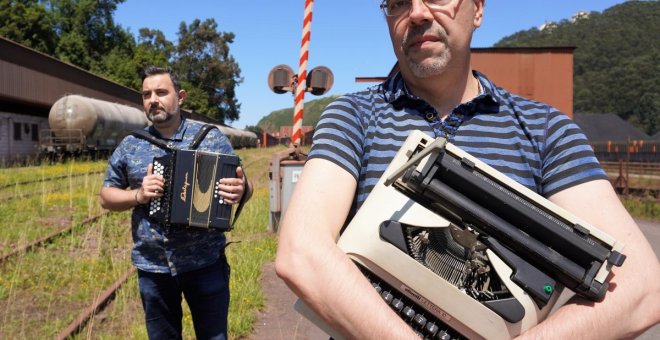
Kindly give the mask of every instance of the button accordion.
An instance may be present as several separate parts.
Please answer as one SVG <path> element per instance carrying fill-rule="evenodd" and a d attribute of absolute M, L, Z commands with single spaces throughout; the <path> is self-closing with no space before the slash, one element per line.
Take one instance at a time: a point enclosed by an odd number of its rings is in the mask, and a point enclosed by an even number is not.
<path fill-rule="evenodd" d="M 192 150 L 173 150 L 173 152 L 153 159 L 153 173 L 164 176 L 165 184 L 163 190 L 163 194 L 160 198 L 150 200 L 148 208 L 150 218 L 165 225 L 174 226 L 212 228 L 225 231 L 231 229 L 232 205 L 224 203 L 218 193 L 217 182 L 222 178 L 236 177 L 236 169 L 239 165 L 239 157 L 230 155 Z"/>
<path fill-rule="evenodd" d="M 441 138 L 435 140 L 415 130 L 408 138 L 338 241 L 338 245 L 353 261 L 389 306 L 424 339 L 509 339 L 540 323 L 575 294 L 596 301 L 602 299 L 608 288 L 607 278 L 612 266 L 621 266 L 625 259 L 621 243 Z M 298 311 L 334 338 L 342 338 L 299 299 L 294 306 Z"/>

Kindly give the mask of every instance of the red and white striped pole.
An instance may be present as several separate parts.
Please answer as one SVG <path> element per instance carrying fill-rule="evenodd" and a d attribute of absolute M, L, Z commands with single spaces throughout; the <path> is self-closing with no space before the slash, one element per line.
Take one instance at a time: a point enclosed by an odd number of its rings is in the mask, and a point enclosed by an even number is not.
<path fill-rule="evenodd" d="M 297 83 L 294 94 L 295 96 L 295 101 L 293 125 L 292 136 L 292 143 L 295 145 L 301 145 L 302 126 L 304 102 L 304 96 L 306 88 L 307 66 L 309 44 L 311 33 L 311 28 L 313 4 L 313 0 L 305 0 L 305 6 L 300 58 L 297 79 Z"/>

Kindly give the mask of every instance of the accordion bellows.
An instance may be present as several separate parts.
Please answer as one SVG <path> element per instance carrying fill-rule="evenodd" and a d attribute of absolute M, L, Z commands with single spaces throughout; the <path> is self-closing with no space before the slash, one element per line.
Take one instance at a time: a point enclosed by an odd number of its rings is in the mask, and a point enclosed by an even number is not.
<path fill-rule="evenodd" d="M 443 142 L 441 149 L 423 156 L 423 150 L 438 142 L 419 131 L 413 131 L 365 202 L 340 237 L 338 245 L 354 262 L 381 295 L 386 303 L 424 339 L 509 339 L 538 324 L 576 293 L 591 300 L 601 300 L 607 290 L 607 277 L 612 266 L 620 266 L 626 258 L 620 252 L 623 247 L 621 243 L 449 143 Z M 342 339 L 299 300 L 294 308 L 336 339 Z M 396 178 L 387 178 L 396 173 Z"/>

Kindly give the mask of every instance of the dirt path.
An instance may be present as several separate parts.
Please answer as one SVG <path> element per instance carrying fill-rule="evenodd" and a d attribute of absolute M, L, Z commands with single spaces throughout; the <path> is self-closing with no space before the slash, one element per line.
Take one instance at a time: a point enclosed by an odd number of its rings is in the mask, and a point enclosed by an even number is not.
<path fill-rule="evenodd" d="M 327 340 L 328 336 L 295 311 L 292 307 L 297 298 L 280 279 L 275 275 L 273 263 L 268 263 L 263 267 L 262 284 L 266 298 L 267 309 L 259 314 L 255 327 L 255 331 L 249 340 Z M 637 221 L 641 229 L 649 240 L 657 255 L 660 259 L 660 223 L 643 221 Z M 636 339 L 643 340 L 660 339 L 660 325 L 657 325 Z"/>
<path fill-rule="evenodd" d="M 269 263 L 264 266 L 262 276 L 262 286 L 264 289 L 267 307 L 265 311 L 259 313 L 254 332 L 250 339 L 255 340 L 311 340 L 322 339 L 327 340 L 328 336 L 317 328 L 293 309 L 293 305 L 296 300 L 296 296 L 288 288 L 281 279 L 276 276 L 273 263 Z"/>

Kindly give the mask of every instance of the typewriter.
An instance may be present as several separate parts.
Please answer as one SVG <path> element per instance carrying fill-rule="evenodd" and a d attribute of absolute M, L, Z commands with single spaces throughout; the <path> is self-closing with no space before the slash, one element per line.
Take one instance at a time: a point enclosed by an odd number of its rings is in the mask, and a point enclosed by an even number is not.
<path fill-rule="evenodd" d="M 626 257 L 620 252 L 624 245 L 441 138 L 435 139 L 415 130 L 408 138 L 367 199 L 340 237 L 338 245 L 353 261 L 380 294 L 385 302 L 424 339 L 509 339 L 538 324 L 575 294 L 597 301 L 603 298 L 608 286 L 607 277 L 612 266 L 621 266 Z M 342 338 L 310 310 L 302 301 L 298 300 L 293 308 L 337 340 Z"/>

